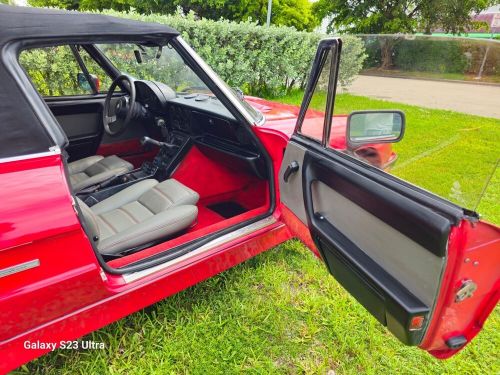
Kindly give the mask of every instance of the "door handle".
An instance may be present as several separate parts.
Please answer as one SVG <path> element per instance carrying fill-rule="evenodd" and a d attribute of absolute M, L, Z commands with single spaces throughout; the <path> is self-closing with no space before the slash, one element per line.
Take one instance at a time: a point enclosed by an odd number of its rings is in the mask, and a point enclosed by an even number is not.
<path fill-rule="evenodd" d="M 285 183 L 287 183 L 289 178 L 292 174 L 297 172 L 299 169 L 299 163 L 296 161 L 292 161 L 287 167 L 284 173 L 284 174 L 283 178 Z"/>

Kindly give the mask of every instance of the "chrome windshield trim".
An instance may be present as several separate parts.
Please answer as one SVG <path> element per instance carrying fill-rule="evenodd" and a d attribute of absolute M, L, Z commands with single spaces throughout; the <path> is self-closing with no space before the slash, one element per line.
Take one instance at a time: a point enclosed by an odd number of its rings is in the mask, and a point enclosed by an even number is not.
<path fill-rule="evenodd" d="M 243 237 L 273 224 L 277 222 L 273 216 L 266 217 L 268 218 L 263 219 L 227 234 L 215 239 L 193 251 L 167 262 L 150 268 L 145 270 L 122 275 L 123 279 L 127 284 L 132 282 L 173 266 L 192 257 L 202 254 L 236 239 Z"/>
<path fill-rule="evenodd" d="M 61 154 L 61 149 L 57 146 L 53 146 L 55 147 L 51 147 L 49 151 L 24 155 L 16 156 L 14 157 L 0 158 L 0 164 L 3 163 L 8 163 L 10 162 L 26 160 L 39 158 L 48 156 L 59 155 Z"/>
<path fill-rule="evenodd" d="M 218 75 L 192 48 L 181 36 L 177 36 L 176 39 L 179 43 L 186 51 L 196 62 L 199 66 L 207 75 L 217 86 L 222 92 L 226 97 L 237 109 L 251 125 L 262 125 L 265 120 L 264 114 L 261 119 L 258 121 L 246 110 L 239 100 L 236 95 Z"/>

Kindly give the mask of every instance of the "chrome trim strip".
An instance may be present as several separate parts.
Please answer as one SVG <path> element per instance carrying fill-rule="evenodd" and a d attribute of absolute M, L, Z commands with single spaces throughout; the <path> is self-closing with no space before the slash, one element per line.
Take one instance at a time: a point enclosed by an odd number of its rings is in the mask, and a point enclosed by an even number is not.
<path fill-rule="evenodd" d="M 53 147 L 48 151 L 39 153 L 38 153 L 23 155 L 13 157 L 1 158 L 0 159 L 0 163 L 6 163 L 10 162 L 26 160 L 39 158 L 47 156 L 57 155 L 61 154 L 61 149 L 57 146 Z"/>
<path fill-rule="evenodd" d="M 217 86 L 223 93 L 231 103 L 232 103 L 251 125 L 255 125 L 260 126 L 265 122 L 265 115 L 259 123 L 257 123 L 251 114 L 243 107 L 238 99 L 235 94 L 227 85 L 217 74 L 192 48 L 189 44 L 185 42 L 181 36 L 176 37 L 176 38 L 183 48 L 187 51 L 200 67 L 209 77 Z"/>
<path fill-rule="evenodd" d="M 34 259 L 36 260 L 33 260 L 9 267 L 2 269 L 0 269 L 0 278 L 8 276 L 13 274 L 31 269 L 40 266 L 40 262 L 39 259 Z"/>
<path fill-rule="evenodd" d="M 268 217 L 215 239 L 193 251 L 165 263 L 152 267 L 145 270 L 122 275 L 122 276 L 126 283 L 130 283 L 139 279 L 150 275 L 154 273 L 165 269 L 185 260 L 208 251 L 236 239 L 250 234 L 273 224 L 276 223 L 276 219 L 272 216 Z"/>

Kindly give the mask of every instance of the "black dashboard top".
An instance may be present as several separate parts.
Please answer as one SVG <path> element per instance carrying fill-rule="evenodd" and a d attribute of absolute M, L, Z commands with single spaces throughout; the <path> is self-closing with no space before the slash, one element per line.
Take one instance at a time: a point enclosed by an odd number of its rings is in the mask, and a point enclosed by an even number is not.
<path fill-rule="evenodd" d="M 137 92 L 137 100 L 151 113 L 155 116 L 167 115 L 170 111 L 172 106 L 179 106 L 186 107 L 191 110 L 199 111 L 232 121 L 236 121 L 234 117 L 220 101 L 214 95 L 200 94 L 177 94 L 168 86 L 163 83 L 143 80 L 136 80 L 135 84 Z"/>

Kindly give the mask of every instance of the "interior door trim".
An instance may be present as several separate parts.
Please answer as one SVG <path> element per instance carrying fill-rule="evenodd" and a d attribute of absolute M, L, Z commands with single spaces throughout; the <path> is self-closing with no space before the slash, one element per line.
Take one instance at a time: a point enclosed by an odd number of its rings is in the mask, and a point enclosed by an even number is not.
<path fill-rule="evenodd" d="M 459 206 L 419 187 L 381 170 L 378 168 L 331 148 L 325 148 L 295 133 L 289 141 L 297 144 L 306 150 L 306 155 L 313 153 L 319 158 L 327 161 L 332 161 L 341 166 L 349 169 L 353 172 L 374 182 L 390 189 L 417 202 L 448 219 L 452 225 L 458 225 L 464 217 L 474 221 L 479 218 L 478 214 L 472 211 L 466 210 Z"/>
<path fill-rule="evenodd" d="M 306 220 L 314 241 L 331 274 L 373 315 L 404 343 L 410 345 L 418 345 L 424 337 L 442 281 L 442 273 L 446 264 L 449 237 L 451 228 L 459 224 L 462 219 L 472 219 L 469 212 L 445 200 L 338 151 L 326 148 L 295 133 L 288 145 L 286 157 L 296 159 L 295 150 L 303 150 L 299 161 L 301 173 L 288 183 L 280 182 L 292 196 L 295 190 L 290 187 L 300 185 Z M 412 259 L 425 272 L 405 273 L 398 268 L 399 262 L 404 262 L 404 267 L 411 267 Z M 418 316 L 425 323 L 417 329 L 412 329 L 411 320 Z M 364 225 L 366 230 L 349 227 L 351 220 L 353 225 Z M 392 242 L 389 248 L 384 247 L 385 238 Z M 379 241 L 375 244 L 370 242 L 370 234 Z M 423 268 L 432 259 L 432 269 Z M 282 167 L 280 175 L 280 180 L 284 172 Z M 292 198 L 298 200 L 299 196 Z"/>
<path fill-rule="evenodd" d="M 345 166 L 326 159 L 307 151 L 304 159 L 303 172 L 304 199 L 306 203 L 306 209 L 308 216 L 314 213 L 312 209 L 312 193 L 311 186 L 313 181 L 319 181 L 325 184 L 343 196 L 389 225 L 436 255 L 442 257 L 446 256 L 447 243 L 452 223 L 449 219 L 395 191 L 353 171 Z"/>

